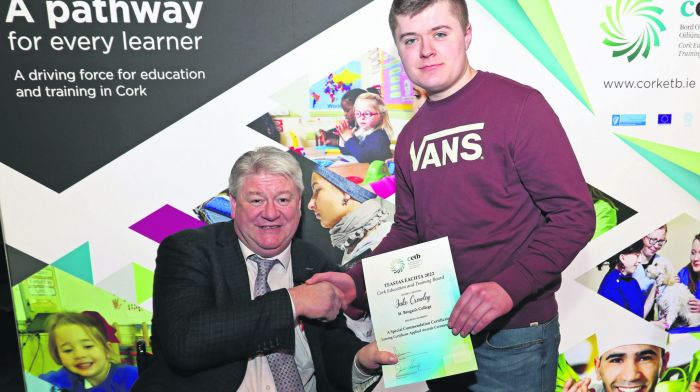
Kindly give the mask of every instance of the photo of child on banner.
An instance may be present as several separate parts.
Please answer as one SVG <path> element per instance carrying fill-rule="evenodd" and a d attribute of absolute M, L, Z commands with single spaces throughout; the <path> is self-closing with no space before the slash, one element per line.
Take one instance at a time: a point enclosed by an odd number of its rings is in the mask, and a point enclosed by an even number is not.
<path fill-rule="evenodd" d="M 150 337 L 150 324 L 151 314 L 140 307 L 53 266 L 47 266 L 14 286 L 13 297 L 18 313 L 17 317 L 24 371 L 53 385 L 51 390 L 100 392 L 105 391 L 128 392 L 138 377 L 137 365 L 141 366 L 142 356 L 147 356 L 151 346 Z"/>
<path fill-rule="evenodd" d="M 375 161 L 384 161 L 393 157 L 390 147 L 393 130 L 389 119 L 389 115 L 383 100 L 378 94 L 370 93 L 364 93 L 357 97 L 353 106 L 355 122 L 357 126 L 353 129 L 346 129 L 340 133 L 339 147 L 344 154 L 353 156 L 358 162 L 367 163 Z"/>
<path fill-rule="evenodd" d="M 651 309 L 656 290 L 656 286 L 652 283 L 651 287 L 653 291 L 649 292 L 645 295 L 639 283 L 632 275 L 638 270 L 640 254 L 643 246 L 642 240 L 640 240 L 619 251 L 604 262 L 596 267 L 600 269 L 606 265 L 610 268 L 599 285 L 598 294 L 604 297 L 640 317 L 644 317 Z"/>
<path fill-rule="evenodd" d="M 305 85 L 297 82 L 285 87 L 271 97 L 280 104 L 279 108 L 263 115 L 248 126 L 321 165 L 336 167 L 346 165 L 356 165 L 342 170 L 353 172 L 351 180 L 366 187 L 385 199 L 395 192 L 393 177 L 393 150 L 396 140 L 403 126 L 414 113 L 414 86 L 407 77 L 398 58 L 378 49 L 373 49 L 318 78 L 310 76 L 311 81 Z"/>
<path fill-rule="evenodd" d="M 337 121 L 335 128 L 324 130 L 320 129 L 318 136 L 317 145 L 330 146 L 338 147 L 340 142 L 341 134 L 348 131 L 352 132 L 357 127 L 355 115 L 354 105 L 359 95 L 369 92 L 377 94 L 381 94 L 377 88 L 371 87 L 368 90 L 357 88 L 352 89 L 343 94 L 341 101 L 341 105 L 344 115 L 343 119 Z"/>
<path fill-rule="evenodd" d="M 52 314 L 47 318 L 45 327 L 48 334 L 49 352 L 53 360 L 62 367 L 58 370 L 42 374 L 38 376 L 63 390 L 72 391 L 129 391 L 136 380 L 138 376 L 137 368 L 132 365 L 119 363 L 118 357 L 114 356 L 111 346 L 119 343 L 115 329 L 97 312 L 85 311 L 81 313 L 64 312 Z"/>
<path fill-rule="evenodd" d="M 700 236 L 696 231 L 700 223 L 684 215 L 651 231 L 642 238 L 617 252 L 601 263 L 593 270 L 581 276 L 577 280 L 619 306 L 671 333 L 700 332 L 700 294 L 697 289 L 698 274 L 700 270 Z M 681 243 L 675 242 L 673 249 L 668 249 L 668 232 L 672 232 Z"/>

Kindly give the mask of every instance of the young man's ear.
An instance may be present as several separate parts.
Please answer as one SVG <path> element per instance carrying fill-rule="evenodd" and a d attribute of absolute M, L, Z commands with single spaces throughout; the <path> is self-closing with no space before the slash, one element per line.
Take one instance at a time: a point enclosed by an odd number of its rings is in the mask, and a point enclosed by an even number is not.
<path fill-rule="evenodd" d="M 464 37 L 465 43 L 465 49 L 467 50 L 469 49 L 472 38 L 472 29 L 471 24 L 468 24 L 466 28 Z"/>

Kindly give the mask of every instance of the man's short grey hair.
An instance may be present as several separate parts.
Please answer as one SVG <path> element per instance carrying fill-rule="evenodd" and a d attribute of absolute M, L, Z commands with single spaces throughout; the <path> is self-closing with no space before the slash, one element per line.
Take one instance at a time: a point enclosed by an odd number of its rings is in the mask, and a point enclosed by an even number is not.
<path fill-rule="evenodd" d="M 236 197 L 245 177 L 251 175 L 264 174 L 281 175 L 292 181 L 301 195 L 304 188 L 303 184 L 301 166 L 291 154 L 270 146 L 266 146 L 257 148 L 240 156 L 234 164 L 229 177 L 229 192 L 232 197 Z"/>

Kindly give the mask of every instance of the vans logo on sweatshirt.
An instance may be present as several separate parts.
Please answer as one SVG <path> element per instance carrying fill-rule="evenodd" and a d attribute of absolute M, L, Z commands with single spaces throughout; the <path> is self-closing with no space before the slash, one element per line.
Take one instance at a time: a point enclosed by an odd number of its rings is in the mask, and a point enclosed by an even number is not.
<path fill-rule="evenodd" d="M 452 163 L 456 163 L 460 160 L 466 161 L 470 161 L 478 159 L 482 156 L 482 146 L 477 143 L 481 141 L 481 137 L 478 133 L 470 132 L 484 129 L 484 123 L 476 123 L 474 124 L 462 125 L 452 128 L 435 132 L 431 134 L 424 136 L 416 152 L 415 141 L 411 143 L 410 150 L 413 171 L 422 170 L 431 165 L 439 167 Z"/>

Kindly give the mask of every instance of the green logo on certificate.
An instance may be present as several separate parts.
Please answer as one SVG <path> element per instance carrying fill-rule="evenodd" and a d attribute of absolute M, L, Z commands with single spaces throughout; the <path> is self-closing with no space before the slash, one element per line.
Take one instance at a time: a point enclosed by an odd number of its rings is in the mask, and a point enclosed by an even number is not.
<path fill-rule="evenodd" d="M 404 261 L 401 259 L 395 259 L 391 261 L 390 266 L 391 271 L 395 273 L 396 274 L 401 273 L 404 269 Z"/>

